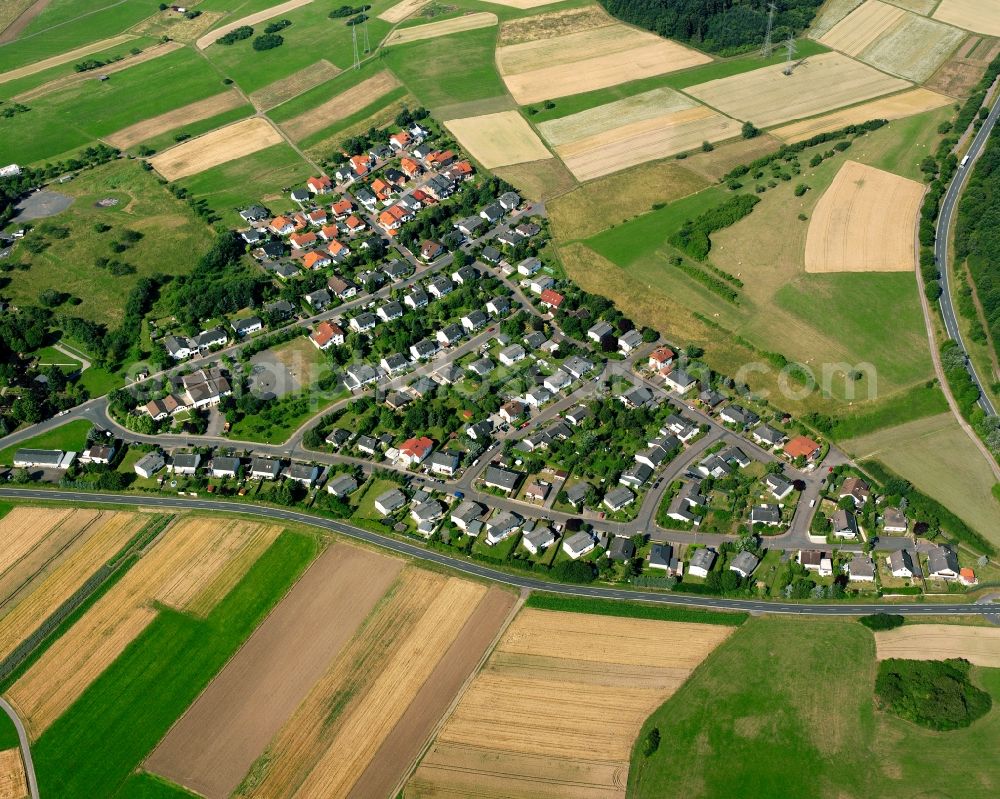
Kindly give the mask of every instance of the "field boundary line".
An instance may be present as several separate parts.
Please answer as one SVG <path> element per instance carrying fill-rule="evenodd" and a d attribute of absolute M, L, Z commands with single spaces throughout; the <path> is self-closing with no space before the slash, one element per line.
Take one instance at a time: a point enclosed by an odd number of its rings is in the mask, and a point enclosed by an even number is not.
<path fill-rule="evenodd" d="M 8 42 L 3 42 L 0 47 L 11 44 L 15 41 L 24 41 L 28 39 L 33 38 L 51 31 L 77 22 L 83 18 L 97 14 L 125 4 L 130 0 L 120 0 L 107 6 L 87 12 L 71 19 L 46 28 Z"/>
<path fill-rule="evenodd" d="M 452 715 L 474 680 L 478 677 L 485 664 L 494 653 L 502 637 L 526 603 L 531 590 L 522 588 L 517 599 L 481 658 L 465 679 L 446 709 L 432 729 L 426 741 L 391 792 L 390 796 L 400 796 L 405 787 L 426 754 L 433 745 L 438 735 Z M 486 601 L 485 593 L 481 601 Z"/>

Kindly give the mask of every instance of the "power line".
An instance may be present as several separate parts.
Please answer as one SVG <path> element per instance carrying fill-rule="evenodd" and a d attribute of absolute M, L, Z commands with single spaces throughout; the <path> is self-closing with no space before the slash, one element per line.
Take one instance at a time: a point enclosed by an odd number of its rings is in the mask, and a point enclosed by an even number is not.
<path fill-rule="evenodd" d="M 769 4 L 769 9 L 765 40 L 760 52 L 763 58 L 769 58 L 773 53 L 774 48 L 772 39 L 773 29 L 773 22 L 776 11 L 776 7 L 773 2 Z"/>

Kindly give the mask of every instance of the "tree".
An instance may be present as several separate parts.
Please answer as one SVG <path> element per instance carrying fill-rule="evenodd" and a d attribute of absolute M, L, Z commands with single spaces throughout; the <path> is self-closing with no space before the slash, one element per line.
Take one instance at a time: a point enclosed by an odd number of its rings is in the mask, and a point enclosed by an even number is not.
<path fill-rule="evenodd" d="M 744 139 L 751 139 L 759 136 L 761 131 L 750 121 L 747 121 L 743 123 L 741 130 L 741 134 Z"/>
<path fill-rule="evenodd" d="M 658 727 L 653 727 L 647 734 L 643 740 L 643 752 L 644 756 L 648 757 L 655 753 L 659 747 L 661 739 L 660 733 Z"/>

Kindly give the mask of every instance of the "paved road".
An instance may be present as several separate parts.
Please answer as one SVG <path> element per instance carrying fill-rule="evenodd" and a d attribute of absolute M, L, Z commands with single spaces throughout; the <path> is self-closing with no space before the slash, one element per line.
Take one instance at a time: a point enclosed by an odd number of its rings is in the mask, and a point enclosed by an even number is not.
<path fill-rule="evenodd" d="M 142 497 L 84 492 L 56 492 L 51 490 L 0 488 L 0 496 L 17 499 L 81 503 L 91 503 L 239 513 L 275 520 L 306 524 L 391 550 L 404 555 L 441 565 L 466 574 L 523 589 L 545 591 L 581 597 L 637 600 L 664 605 L 674 605 L 697 608 L 783 614 L 841 616 L 869 614 L 880 607 L 902 615 L 970 615 L 984 612 L 983 606 L 970 603 L 940 604 L 933 603 L 905 604 L 882 603 L 875 599 L 870 603 L 799 604 L 648 592 L 597 586 L 580 586 L 555 583 L 516 574 L 509 574 L 407 542 L 351 526 L 342 522 L 317 517 L 293 510 L 230 502 L 179 497 Z"/>
<path fill-rule="evenodd" d="M 39 799 L 39 794 L 35 772 L 27 734 L 22 722 L 13 707 L 4 699 L 0 696 L 0 707 L 9 717 L 15 726 L 19 740 L 30 799 Z"/>
<path fill-rule="evenodd" d="M 980 391 L 979 404 L 988 415 L 996 416 L 996 409 L 984 389 L 985 384 L 978 374 L 972 361 L 968 359 L 967 351 L 954 310 L 949 282 L 951 268 L 949 263 L 951 236 L 951 228 L 959 201 L 970 177 L 975 163 L 982 151 L 1000 115 L 1000 96 L 994 104 L 988 117 L 973 140 L 967 152 L 968 161 L 965 167 L 960 167 L 955 174 L 942 202 L 937 225 L 935 252 L 943 290 L 939 301 L 947 333 L 950 339 L 955 340 L 966 354 L 967 369 Z"/>

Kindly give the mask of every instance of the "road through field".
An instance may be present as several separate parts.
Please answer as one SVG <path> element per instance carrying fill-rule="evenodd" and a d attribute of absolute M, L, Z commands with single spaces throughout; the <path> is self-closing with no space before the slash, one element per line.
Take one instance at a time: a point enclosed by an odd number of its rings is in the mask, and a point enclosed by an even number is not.
<path fill-rule="evenodd" d="M 14 725 L 18 735 L 25 773 L 30 799 L 39 799 L 39 795 L 36 777 L 27 734 L 22 722 L 12 706 L 0 696 L 0 707 L 8 716 Z"/>
<path fill-rule="evenodd" d="M 990 606 L 967 603 L 903 603 L 879 602 L 877 598 L 870 603 L 819 603 L 799 604 L 638 591 L 606 587 L 563 584 L 520 575 L 507 573 L 340 522 L 286 509 L 222 501 L 180 497 L 141 497 L 113 494 L 1 487 L 0 497 L 25 500 L 134 506 L 139 504 L 148 508 L 182 508 L 223 513 L 234 513 L 308 525 L 391 550 L 400 554 L 437 564 L 471 576 L 520 588 L 589 598 L 629 600 L 705 609 L 802 615 L 853 616 L 885 611 L 903 615 L 970 615 L 988 612 Z"/>

